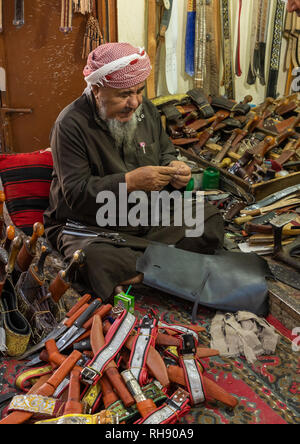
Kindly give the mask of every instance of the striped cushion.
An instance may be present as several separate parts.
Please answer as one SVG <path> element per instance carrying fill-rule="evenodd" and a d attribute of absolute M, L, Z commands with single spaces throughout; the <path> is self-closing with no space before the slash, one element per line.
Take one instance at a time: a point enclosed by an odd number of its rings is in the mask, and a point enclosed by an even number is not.
<path fill-rule="evenodd" d="M 50 150 L 43 150 L 30 153 L 8 154 L 0 154 L 0 173 L 6 200 L 6 207 L 9 214 L 14 225 L 19 228 L 27 235 L 31 235 L 34 223 L 39 222 L 43 222 L 43 212 L 48 207 L 49 201 L 49 192 L 51 183 L 53 166 L 52 154 Z"/>

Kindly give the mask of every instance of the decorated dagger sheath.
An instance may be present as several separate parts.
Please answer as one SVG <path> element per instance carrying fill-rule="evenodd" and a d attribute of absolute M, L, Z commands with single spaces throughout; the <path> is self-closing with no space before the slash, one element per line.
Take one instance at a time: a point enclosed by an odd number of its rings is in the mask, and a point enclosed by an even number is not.
<path fill-rule="evenodd" d="M 13 21 L 13 25 L 17 27 L 18 28 L 22 27 L 25 23 L 24 14 L 24 0 L 15 0 L 15 13 Z"/>

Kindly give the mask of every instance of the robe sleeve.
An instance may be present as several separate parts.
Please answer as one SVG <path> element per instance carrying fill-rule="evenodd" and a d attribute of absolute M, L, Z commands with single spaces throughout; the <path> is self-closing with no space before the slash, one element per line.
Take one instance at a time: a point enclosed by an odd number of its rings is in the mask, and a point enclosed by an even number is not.
<path fill-rule="evenodd" d="M 51 145 L 55 169 L 66 203 L 73 212 L 83 212 L 87 215 L 94 216 L 99 208 L 99 204 L 96 203 L 96 199 L 99 192 L 104 191 L 111 191 L 117 195 L 119 191 L 119 184 L 125 182 L 125 173 L 121 173 L 99 176 L 93 175 L 90 166 L 83 140 L 80 133 L 80 129 L 75 126 L 63 125 L 59 122 L 57 122 L 52 132 L 51 139 Z"/>

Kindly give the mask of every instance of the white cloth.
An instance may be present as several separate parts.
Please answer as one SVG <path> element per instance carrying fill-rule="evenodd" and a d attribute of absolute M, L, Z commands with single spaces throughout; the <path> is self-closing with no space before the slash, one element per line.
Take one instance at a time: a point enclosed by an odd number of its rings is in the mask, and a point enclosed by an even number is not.
<path fill-rule="evenodd" d="M 234 314 L 232 313 L 225 313 L 217 312 L 212 322 L 210 330 L 211 338 L 211 348 L 219 350 L 220 356 L 235 357 L 242 355 L 246 357 L 247 361 L 252 364 L 257 360 L 257 357 L 266 354 L 274 354 L 280 336 L 276 333 L 275 328 L 268 323 L 264 318 L 261 318 L 252 313 L 244 311 L 240 311 Z"/>

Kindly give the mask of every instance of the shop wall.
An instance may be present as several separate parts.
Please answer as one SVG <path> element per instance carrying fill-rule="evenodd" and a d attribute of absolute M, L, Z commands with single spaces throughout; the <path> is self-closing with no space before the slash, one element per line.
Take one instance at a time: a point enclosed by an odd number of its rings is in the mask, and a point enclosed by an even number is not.
<path fill-rule="evenodd" d="M 0 35 L 0 67 L 5 67 L 6 71 L 7 105 L 14 108 L 32 108 L 32 114 L 12 115 L 10 122 L 12 141 L 12 151 L 17 152 L 29 152 L 49 146 L 49 135 L 54 122 L 60 111 L 82 93 L 85 86 L 82 73 L 85 62 L 82 58 L 82 46 L 86 23 L 86 17 L 74 13 L 72 33 L 65 34 L 60 31 L 61 0 L 31 0 L 25 3 L 25 25 L 19 29 L 13 26 L 14 2 L 3 2 L 3 31 Z M 118 0 L 118 29 L 119 41 L 127 41 L 137 46 L 146 46 L 146 21 L 145 0 Z M 265 89 L 258 83 L 251 87 L 244 82 L 248 69 L 248 62 L 247 58 L 249 41 L 248 34 L 248 27 L 251 14 L 251 3 L 256 0 L 243 1 L 243 8 L 241 29 L 243 30 L 241 51 L 243 74 L 242 78 L 236 78 L 236 99 L 241 101 L 246 94 L 252 94 L 254 103 L 261 103 L 265 96 Z M 178 93 L 184 93 L 193 86 L 192 79 L 184 73 L 184 55 L 186 12 L 187 0 L 178 0 L 179 13 L 177 49 L 178 71 Z M 158 95 L 168 94 L 163 73 L 164 57 L 162 52 L 161 68 L 158 89 Z M 232 31 L 236 30 L 238 0 L 233 0 L 232 23 Z M 279 75 L 279 93 L 283 94 L 285 86 L 286 72 Z M 282 46 L 282 61 L 283 61 L 286 45 L 285 39 Z"/>
<path fill-rule="evenodd" d="M 145 0 L 118 0 L 119 37 L 119 41 L 128 41 L 133 44 L 141 46 L 146 46 L 145 16 Z M 258 104 L 264 100 L 265 96 L 265 87 L 261 86 L 259 82 L 252 86 L 248 85 L 245 80 L 247 76 L 249 63 L 249 51 L 250 39 L 248 35 L 253 1 L 258 0 L 248 0 L 243 2 L 243 6 L 241 20 L 241 61 L 243 74 L 240 78 L 236 77 L 236 100 L 242 100 L 245 95 L 251 94 L 253 98 L 253 103 Z M 184 71 L 184 54 L 185 38 L 186 16 L 187 0 L 178 0 L 179 15 L 178 28 L 177 53 L 178 67 L 179 76 L 178 81 L 178 93 L 184 93 L 193 86 L 192 80 Z M 232 19 L 232 33 L 234 41 L 233 47 L 234 49 L 237 35 L 238 0 L 232 0 L 232 9 L 231 13 Z M 278 83 L 278 91 L 281 96 L 284 92 L 287 73 L 281 70 Z M 159 78 L 158 91 L 159 96 L 169 94 L 162 74 Z M 281 60 L 283 65 L 283 63 L 286 46 L 286 41 L 283 39 Z M 270 52 L 271 42 L 269 38 L 267 50 Z M 221 93 L 225 92 L 221 88 Z M 164 63 L 163 59 L 160 63 Z"/>
<path fill-rule="evenodd" d="M 81 94 L 85 86 L 82 74 L 85 61 L 81 58 L 86 19 L 82 14 L 74 14 L 73 21 L 73 31 L 66 35 L 59 30 L 60 24 L 61 0 L 31 0 L 25 2 L 25 25 L 18 29 L 13 25 L 14 7 L 14 1 L 3 2 L 3 31 L 0 35 L 1 42 L 4 49 L 0 55 L 0 66 L 5 66 L 6 70 L 7 104 L 14 108 L 32 108 L 32 114 L 14 115 L 10 119 L 13 149 L 14 152 L 28 152 L 49 147 L 49 135 L 53 124 L 60 111 L 69 103 Z"/>

